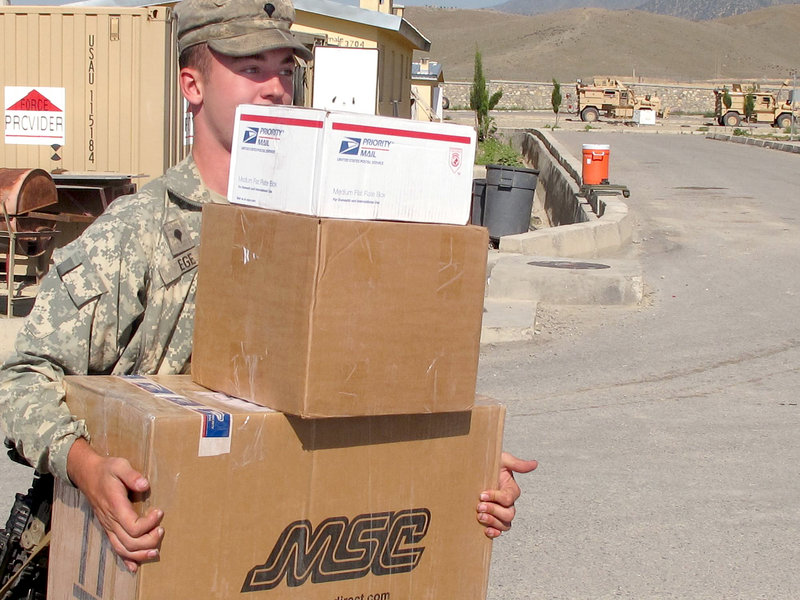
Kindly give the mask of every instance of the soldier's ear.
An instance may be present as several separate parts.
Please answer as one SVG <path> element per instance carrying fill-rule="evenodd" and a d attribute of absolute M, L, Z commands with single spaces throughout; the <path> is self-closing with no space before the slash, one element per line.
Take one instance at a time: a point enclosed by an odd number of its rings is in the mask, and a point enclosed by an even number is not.
<path fill-rule="evenodd" d="M 179 77 L 179 83 L 182 94 L 190 106 L 200 106 L 203 100 L 204 86 L 204 80 L 202 74 L 198 69 L 191 67 L 185 67 L 180 70 Z"/>

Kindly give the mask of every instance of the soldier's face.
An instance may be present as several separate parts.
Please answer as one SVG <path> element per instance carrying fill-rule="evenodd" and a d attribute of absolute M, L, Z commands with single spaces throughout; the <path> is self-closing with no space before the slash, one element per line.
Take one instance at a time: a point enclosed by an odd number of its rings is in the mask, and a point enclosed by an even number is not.
<path fill-rule="evenodd" d="M 240 104 L 272 105 L 279 104 L 288 104 L 292 103 L 293 75 L 296 63 L 292 49 L 278 49 L 263 52 L 257 55 L 245 57 L 231 57 L 212 52 L 208 75 L 203 98 L 203 110 L 208 110 L 208 115 L 221 142 L 229 151 L 233 132 L 236 106 Z"/>

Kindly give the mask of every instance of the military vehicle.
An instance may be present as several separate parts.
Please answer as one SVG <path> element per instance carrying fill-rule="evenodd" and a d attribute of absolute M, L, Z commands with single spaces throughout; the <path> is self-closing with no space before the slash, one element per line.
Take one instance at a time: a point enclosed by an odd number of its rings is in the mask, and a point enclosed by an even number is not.
<path fill-rule="evenodd" d="M 576 85 L 577 111 L 582 121 L 589 122 L 597 121 L 601 114 L 609 118 L 622 119 L 628 120 L 633 119 L 636 111 L 650 110 L 655 112 L 657 116 L 664 116 L 659 98 L 649 95 L 637 97 L 631 87 L 625 85 L 614 79 L 594 77 L 591 84 L 578 80 Z"/>
<path fill-rule="evenodd" d="M 780 91 L 776 94 L 772 92 L 761 91 L 757 85 L 752 86 L 750 90 L 744 90 L 741 84 L 733 84 L 729 90 L 727 87 L 715 89 L 715 116 L 718 124 L 730 127 L 737 127 L 741 122 L 760 123 L 768 123 L 781 129 L 789 128 L 792 123 L 792 95 L 791 91 L 787 100 L 781 101 L 779 97 Z M 753 108 L 748 120 L 745 105 L 748 94 L 753 96 Z M 794 111 L 795 122 L 800 121 L 800 105 Z M 731 105 L 727 106 L 725 101 L 726 91 Z"/>

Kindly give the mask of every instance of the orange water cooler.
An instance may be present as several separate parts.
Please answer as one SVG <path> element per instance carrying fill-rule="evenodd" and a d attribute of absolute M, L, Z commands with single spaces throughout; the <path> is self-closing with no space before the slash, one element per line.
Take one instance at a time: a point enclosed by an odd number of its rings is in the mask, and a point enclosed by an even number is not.
<path fill-rule="evenodd" d="M 610 145 L 594 144 L 584 144 L 582 147 L 582 180 L 584 185 L 596 185 L 609 183 L 609 169 L 610 149 Z"/>

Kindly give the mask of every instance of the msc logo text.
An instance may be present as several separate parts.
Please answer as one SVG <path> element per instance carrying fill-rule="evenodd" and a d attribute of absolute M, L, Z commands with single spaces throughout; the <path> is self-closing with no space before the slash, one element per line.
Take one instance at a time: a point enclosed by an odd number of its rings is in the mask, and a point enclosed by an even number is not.
<path fill-rule="evenodd" d="M 290 524 L 283 530 L 265 563 L 251 568 L 242 586 L 242 592 L 269 590 L 277 587 L 285 577 L 287 587 L 301 586 L 310 578 L 312 584 L 361 578 L 370 573 L 377 576 L 409 572 L 417 566 L 425 549 L 420 543 L 427 533 L 431 518 L 430 511 L 424 507 L 401 511 L 359 515 L 350 521 L 342 516 L 325 519 L 313 532 L 309 520 L 299 520 Z"/>

